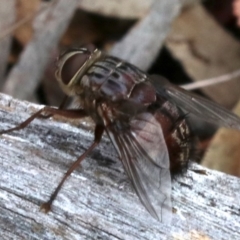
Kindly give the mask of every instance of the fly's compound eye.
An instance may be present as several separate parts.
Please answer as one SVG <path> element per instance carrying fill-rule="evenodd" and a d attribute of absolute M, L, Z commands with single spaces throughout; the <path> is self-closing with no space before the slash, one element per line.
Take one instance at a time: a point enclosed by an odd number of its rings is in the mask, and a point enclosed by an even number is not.
<path fill-rule="evenodd" d="M 60 57 L 59 61 L 58 62 L 58 68 L 56 71 L 56 76 L 63 84 L 68 85 L 74 77 L 78 75 L 79 71 L 81 71 L 81 69 L 88 60 L 89 59 L 91 54 L 88 52 L 83 52 L 80 51 L 76 52 L 69 52 Z"/>

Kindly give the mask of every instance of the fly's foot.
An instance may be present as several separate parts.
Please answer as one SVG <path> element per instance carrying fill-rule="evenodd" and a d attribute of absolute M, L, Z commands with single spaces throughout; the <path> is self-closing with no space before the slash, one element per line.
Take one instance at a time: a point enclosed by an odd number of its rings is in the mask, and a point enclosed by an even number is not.
<path fill-rule="evenodd" d="M 46 202 L 42 204 L 40 208 L 40 212 L 41 211 L 47 214 L 51 209 L 51 203 L 50 202 Z"/>

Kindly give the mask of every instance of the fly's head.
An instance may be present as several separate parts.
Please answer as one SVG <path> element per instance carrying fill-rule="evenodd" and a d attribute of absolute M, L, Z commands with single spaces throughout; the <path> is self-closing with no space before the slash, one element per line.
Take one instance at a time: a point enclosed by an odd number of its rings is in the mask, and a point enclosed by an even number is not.
<path fill-rule="evenodd" d="M 87 76 L 84 75 L 94 62 L 98 60 L 102 53 L 101 51 L 96 48 L 92 45 L 88 45 L 90 46 L 69 49 L 68 51 L 63 53 L 59 58 L 57 62 L 57 68 L 55 74 L 56 78 L 59 82 L 60 86 L 65 93 L 70 96 L 73 96 L 82 92 L 83 91 L 81 81 L 87 81 Z"/>

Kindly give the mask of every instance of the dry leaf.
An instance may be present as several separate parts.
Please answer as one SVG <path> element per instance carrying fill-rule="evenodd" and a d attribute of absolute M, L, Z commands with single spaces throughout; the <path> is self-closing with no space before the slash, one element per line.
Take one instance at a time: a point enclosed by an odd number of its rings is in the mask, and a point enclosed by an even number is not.
<path fill-rule="evenodd" d="M 17 13 L 17 17 L 16 21 L 19 21 L 35 13 L 38 9 L 41 2 L 41 0 L 30 0 L 32 1 L 26 0 L 18 0 L 16 5 L 17 7 L 16 9 Z M 24 46 L 28 43 L 31 38 L 33 33 L 32 24 L 32 20 L 29 21 L 20 27 L 15 31 L 15 36 Z"/>
<path fill-rule="evenodd" d="M 236 130 L 232 129 L 224 129 L 219 130 L 214 137 L 209 148 L 206 153 L 202 162 L 203 165 L 209 168 L 224 172 L 236 176 L 240 176 L 240 147 L 239 149 L 240 143 L 240 132 Z M 240 117 L 240 100 L 233 111 Z"/>
<path fill-rule="evenodd" d="M 235 0 L 233 3 L 233 13 L 237 19 L 237 23 L 239 27 L 240 25 L 240 0 Z"/>
<path fill-rule="evenodd" d="M 240 68 L 239 54 L 240 50 L 240 43 L 219 25 L 205 9 L 200 5 L 195 5 L 197 6 L 185 10 L 174 23 L 166 42 L 168 48 L 174 57 L 180 61 L 188 75 L 195 81 L 220 76 L 234 71 Z M 228 108 L 231 108 L 238 102 L 240 94 L 240 79 L 239 77 L 234 80 L 229 82 L 205 88 L 202 91 L 212 99 L 222 105 Z"/>

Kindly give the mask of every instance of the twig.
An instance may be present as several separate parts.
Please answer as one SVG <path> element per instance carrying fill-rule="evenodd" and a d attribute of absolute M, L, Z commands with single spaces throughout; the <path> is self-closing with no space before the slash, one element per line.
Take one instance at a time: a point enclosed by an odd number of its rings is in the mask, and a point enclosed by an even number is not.
<path fill-rule="evenodd" d="M 181 87 L 187 90 L 192 90 L 200 88 L 202 88 L 213 85 L 218 84 L 232 80 L 235 78 L 240 76 L 240 70 L 237 70 L 231 73 L 227 74 L 217 77 L 211 78 L 188 84 L 181 85 Z"/>

